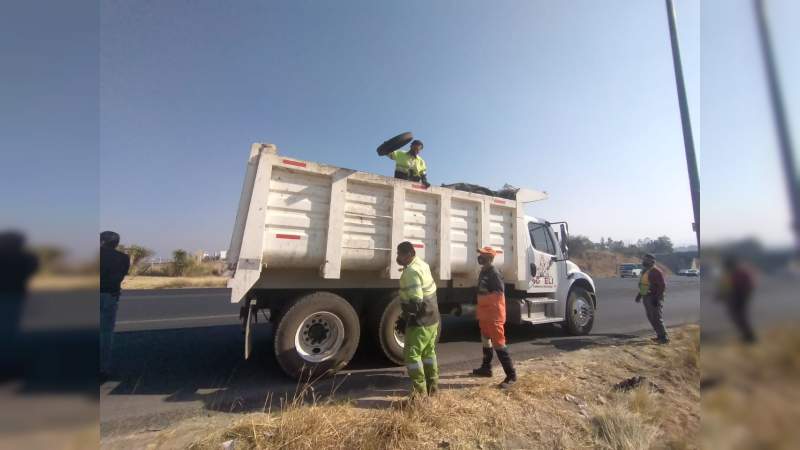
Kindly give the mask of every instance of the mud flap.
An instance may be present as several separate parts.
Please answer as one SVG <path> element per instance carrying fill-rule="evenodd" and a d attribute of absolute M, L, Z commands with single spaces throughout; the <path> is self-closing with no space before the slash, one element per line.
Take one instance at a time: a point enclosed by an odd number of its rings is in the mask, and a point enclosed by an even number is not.
<path fill-rule="evenodd" d="M 248 302 L 245 322 L 244 327 L 245 340 L 244 351 L 244 359 L 248 360 L 250 355 L 252 351 L 253 343 L 253 331 L 254 324 L 256 319 L 257 311 L 253 302 Z"/>

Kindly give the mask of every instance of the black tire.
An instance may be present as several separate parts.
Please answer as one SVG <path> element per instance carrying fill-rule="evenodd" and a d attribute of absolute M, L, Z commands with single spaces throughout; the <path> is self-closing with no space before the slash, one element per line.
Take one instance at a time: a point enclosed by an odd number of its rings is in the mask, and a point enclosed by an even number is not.
<path fill-rule="evenodd" d="M 567 302 L 566 317 L 566 330 L 573 335 L 587 335 L 592 329 L 595 316 L 595 310 L 591 296 L 587 290 L 581 287 L 573 287 L 570 291 Z"/>
<path fill-rule="evenodd" d="M 358 316 L 353 307 L 342 297 L 328 292 L 316 292 L 301 297 L 290 304 L 281 317 L 277 325 L 274 340 L 274 350 L 277 361 L 282 370 L 289 376 L 296 379 L 306 379 L 336 372 L 347 365 L 355 353 L 360 339 L 360 324 Z M 296 342 L 301 342 L 299 348 Z"/>
<path fill-rule="evenodd" d="M 376 150 L 379 156 L 384 156 L 404 146 L 413 140 L 413 134 L 410 132 L 406 132 L 398 135 L 382 143 Z"/>
<path fill-rule="evenodd" d="M 398 340 L 402 341 L 404 336 L 405 324 L 401 317 L 400 299 L 398 295 L 391 299 L 382 303 L 382 307 L 375 308 L 372 312 L 371 322 L 373 325 L 373 337 L 381 352 L 385 355 L 388 360 L 397 365 L 404 365 L 404 346 Z M 441 337 L 441 322 L 436 339 L 437 345 Z"/>

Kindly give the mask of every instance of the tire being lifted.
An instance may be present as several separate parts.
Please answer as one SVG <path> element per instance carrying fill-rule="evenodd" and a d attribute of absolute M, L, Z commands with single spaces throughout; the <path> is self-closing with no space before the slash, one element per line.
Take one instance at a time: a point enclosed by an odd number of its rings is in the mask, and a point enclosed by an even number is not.
<path fill-rule="evenodd" d="M 376 150 L 379 156 L 384 156 L 396 150 L 401 148 L 413 140 L 413 134 L 410 132 L 406 132 L 398 135 L 382 143 Z"/>
<path fill-rule="evenodd" d="M 288 375 L 296 379 L 322 376 L 330 372 L 334 372 L 342 368 L 351 360 L 358 346 L 360 333 L 360 323 L 356 311 L 344 298 L 329 292 L 316 292 L 299 297 L 289 305 L 277 324 L 274 341 L 275 356 L 282 370 Z"/>

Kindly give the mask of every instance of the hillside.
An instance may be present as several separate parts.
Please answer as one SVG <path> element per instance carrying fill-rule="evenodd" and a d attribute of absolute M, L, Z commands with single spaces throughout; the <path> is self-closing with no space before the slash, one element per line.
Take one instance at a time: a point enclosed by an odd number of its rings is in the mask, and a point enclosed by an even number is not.
<path fill-rule="evenodd" d="M 580 268 L 596 278 L 601 278 L 618 277 L 617 269 L 619 265 L 628 263 L 639 264 L 641 259 L 635 257 L 623 255 L 619 253 L 606 250 L 586 250 L 580 255 L 571 255 L 569 259 L 577 264 Z M 673 274 L 673 270 L 658 262 L 657 265 L 667 275 Z"/>

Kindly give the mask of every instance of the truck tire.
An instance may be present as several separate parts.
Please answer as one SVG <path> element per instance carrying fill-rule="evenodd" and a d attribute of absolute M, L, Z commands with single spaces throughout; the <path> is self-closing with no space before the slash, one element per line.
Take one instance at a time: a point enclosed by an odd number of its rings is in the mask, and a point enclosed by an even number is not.
<path fill-rule="evenodd" d="M 390 300 L 382 304 L 385 306 L 376 308 L 372 312 L 372 320 L 370 321 L 374 326 L 373 334 L 375 341 L 384 355 L 393 363 L 397 365 L 404 365 L 404 339 L 405 323 L 401 316 L 401 305 L 399 296 L 395 296 Z M 441 337 L 441 322 L 436 339 L 437 345 Z"/>
<path fill-rule="evenodd" d="M 382 143 L 376 150 L 379 156 L 384 156 L 404 146 L 413 140 L 413 134 L 410 132 L 406 132 L 398 135 Z"/>
<path fill-rule="evenodd" d="M 589 292 L 585 289 L 581 287 L 573 287 L 570 291 L 567 302 L 566 317 L 566 328 L 569 333 L 573 335 L 586 335 L 591 331 L 593 324 L 595 313 L 594 307 Z"/>
<path fill-rule="evenodd" d="M 282 314 L 277 326 L 274 339 L 274 349 L 277 362 L 283 371 L 292 378 L 305 380 L 336 372 L 347 365 L 356 351 L 360 336 L 360 324 L 358 316 L 353 307 L 343 297 L 327 292 L 316 292 L 297 298 Z"/>

